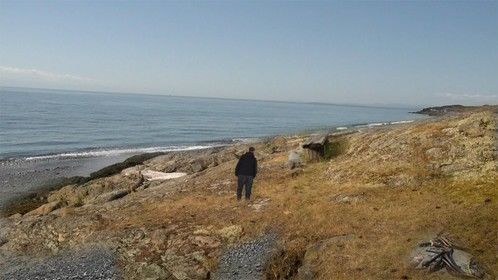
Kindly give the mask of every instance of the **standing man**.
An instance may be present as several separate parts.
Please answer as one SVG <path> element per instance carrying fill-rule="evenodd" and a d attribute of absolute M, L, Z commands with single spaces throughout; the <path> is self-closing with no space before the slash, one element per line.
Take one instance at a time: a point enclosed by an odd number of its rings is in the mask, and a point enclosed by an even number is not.
<path fill-rule="evenodd" d="M 242 190 L 245 186 L 245 199 L 248 200 L 250 199 L 253 181 L 254 177 L 256 176 L 257 170 L 257 161 L 254 155 L 254 151 L 255 151 L 254 147 L 250 147 L 248 152 L 241 156 L 236 166 L 235 170 L 235 174 L 238 178 L 237 193 L 237 200 L 240 201 L 242 194 Z"/>

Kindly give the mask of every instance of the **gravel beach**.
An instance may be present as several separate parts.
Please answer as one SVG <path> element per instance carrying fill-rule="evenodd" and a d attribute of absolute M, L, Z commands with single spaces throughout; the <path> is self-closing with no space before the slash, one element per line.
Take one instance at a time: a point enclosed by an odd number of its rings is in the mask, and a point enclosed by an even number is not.
<path fill-rule="evenodd" d="M 0 161 L 0 210 L 5 206 L 8 201 L 32 193 L 36 193 L 41 187 L 55 183 L 68 177 L 77 176 L 88 176 L 90 173 L 115 163 L 120 162 L 133 155 L 131 154 L 125 154 L 117 156 L 78 158 L 56 159 L 46 159 L 28 160 L 20 159 Z"/>
<path fill-rule="evenodd" d="M 68 252 L 53 256 L 46 259 L 29 262 L 24 262 L 20 260 L 10 260 L 8 269 L 0 275 L 0 279 L 11 280 L 27 279 L 34 280 L 57 280 L 62 279 L 87 280 L 111 280 L 120 279 L 116 264 L 115 259 L 112 253 L 102 248 L 98 247 L 75 252 Z"/>
<path fill-rule="evenodd" d="M 249 242 L 230 248 L 222 255 L 219 261 L 219 266 L 217 272 L 214 274 L 213 279 L 218 280 L 255 280 L 262 279 L 266 262 L 269 260 L 276 241 L 276 235 L 272 233 L 269 233 Z"/>

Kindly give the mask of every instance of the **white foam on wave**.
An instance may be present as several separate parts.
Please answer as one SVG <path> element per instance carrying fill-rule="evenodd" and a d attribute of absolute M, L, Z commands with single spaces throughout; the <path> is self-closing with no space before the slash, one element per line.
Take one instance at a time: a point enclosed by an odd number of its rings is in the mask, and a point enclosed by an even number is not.
<path fill-rule="evenodd" d="M 356 128 L 364 128 L 368 127 L 368 128 L 384 126 L 390 125 L 403 124 L 412 123 L 415 121 L 413 120 L 400 120 L 402 121 L 384 122 L 372 123 L 357 125 L 353 126 Z"/>
<path fill-rule="evenodd" d="M 349 128 L 347 127 L 337 127 L 336 130 L 343 131 L 341 130 L 346 130 Z"/>
<path fill-rule="evenodd" d="M 230 141 L 234 142 L 249 143 L 259 142 L 257 141 L 261 140 L 261 138 L 255 137 L 251 138 L 234 138 Z"/>
<path fill-rule="evenodd" d="M 391 124 L 401 124 L 412 123 L 415 121 L 413 120 L 402 120 L 404 121 L 399 121 L 391 122 Z"/>
<path fill-rule="evenodd" d="M 127 149 L 118 149 L 96 150 L 80 152 L 72 152 L 49 155 L 34 156 L 23 158 L 28 161 L 54 159 L 75 158 L 100 157 L 121 155 L 124 154 L 133 154 L 148 153 L 161 152 L 184 151 L 197 150 L 210 148 L 219 146 L 223 145 L 197 145 L 195 146 L 176 146 L 154 147 L 143 148 Z"/>
<path fill-rule="evenodd" d="M 370 127 L 374 127 L 383 126 L 390 124 L 391 123 L 384 122 L 382 123 L 371 123 L 366 126 Z"/>

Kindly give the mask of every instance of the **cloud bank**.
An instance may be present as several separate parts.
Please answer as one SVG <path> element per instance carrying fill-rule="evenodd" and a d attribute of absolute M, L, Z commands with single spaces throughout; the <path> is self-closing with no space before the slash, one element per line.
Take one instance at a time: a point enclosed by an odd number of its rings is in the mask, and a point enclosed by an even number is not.
<path fill-rule="evenodd" d="M 494 104 L 498 104 L 498 95 L 494 95 L 474 94 L 464 93 L 460 94 L 456 93 L 444 93 L 443 96 L 454 102 L 467 102 L 479 104 L 490 103 Z"/>
<path fill-rule="evenodd" d="M 94 84 L 97 80 L 90 78 L 68 74 L 55 73 L 36 69 L 30 69 L 6 66 L 0 66 L 0 83 L 4 83 L 10 85 L 17 85 L 21 83 L 21 86 L 25 85 L 32 86 L 52 86 L 56 87 L 61 86 L 80 86 Z"/>

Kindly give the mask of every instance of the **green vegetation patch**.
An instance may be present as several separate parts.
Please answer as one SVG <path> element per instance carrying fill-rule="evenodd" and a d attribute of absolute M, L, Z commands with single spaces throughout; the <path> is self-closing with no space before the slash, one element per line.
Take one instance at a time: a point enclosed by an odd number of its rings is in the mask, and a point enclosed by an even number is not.
<path fill-rule="evenodd" d="M 325 160 L 329 160 L 338 156 L 346 152 L 347 148 L 347 141 L 344 139 L 333 139 L 325 144 L 324 149 L 324 158 Z"/>

